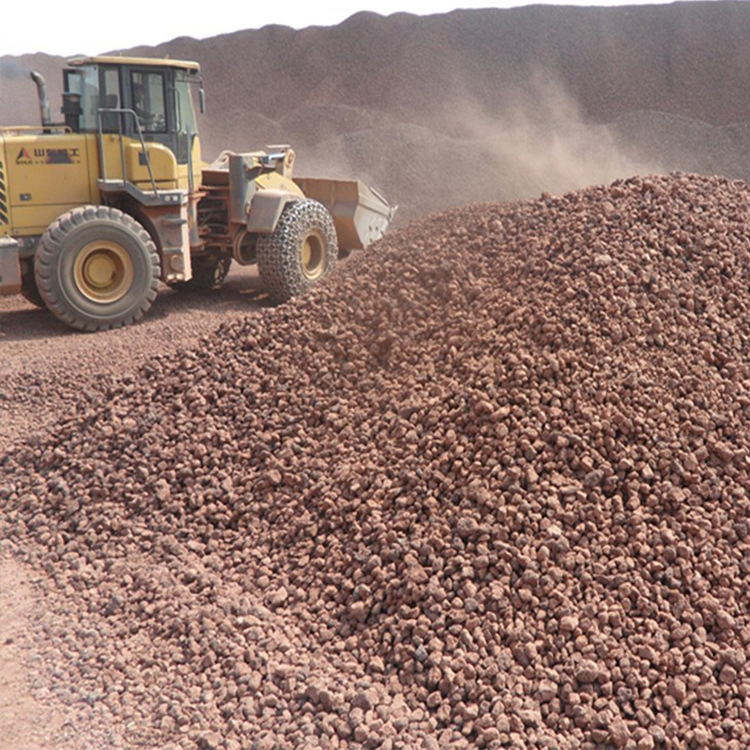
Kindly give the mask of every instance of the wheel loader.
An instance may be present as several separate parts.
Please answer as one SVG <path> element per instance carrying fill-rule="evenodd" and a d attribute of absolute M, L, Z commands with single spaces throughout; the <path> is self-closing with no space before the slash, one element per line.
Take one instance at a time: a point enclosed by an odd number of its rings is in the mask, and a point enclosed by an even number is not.
<path fill-rule="evenodd" d="M 385 233 L 394 211 L 380 194 L 359 181 L 293 177 L 295 151 L 285 144 L 246 153 L 223 152 L 213 164 L 202 163 L 195 104 L 204 112 L 205 97 L 198 63 L 178 60 L 102 56 L 73 59 L 63 72 L 62 123 L 52 122 L 46 84 L 40 73 L 30 73 L 38 89 L 41 126 L 0 128 L 0 294 L 21 294 L 76 330 L 99 331 L 135 323 L 147 313 L 162 282 L 177 289 L 220 286 L 232 262 L 257 265 L 262 284 L 272 301 L 283 302 L 313 286 L 331 271 L 340 253 L 365 247 Z"/>

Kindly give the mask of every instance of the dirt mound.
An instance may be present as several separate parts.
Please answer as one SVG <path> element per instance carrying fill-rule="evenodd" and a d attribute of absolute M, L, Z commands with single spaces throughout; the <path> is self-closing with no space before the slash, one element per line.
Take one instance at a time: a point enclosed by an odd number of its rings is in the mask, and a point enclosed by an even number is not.
<path fill-rule="evenodd" d="M 748 453 L 750 262 L 750 192 L 743 182 L 679 175 L 629 180 L 526 203 L 479 205 L 436 216 L 391 235 L 308 295 L 259 317 L 232 323 L 194 350 L 150 360 L 139 377 L 116 383 L 102 399 L 80 399 L 68 423 L 3 459 L 1 531 L 56 580 L 63 608 L 81 627 L 46 629 L 49 647 L 62 653 L 77 674 L 69 689 L 124 725 L 128 741 L 171 747 L 503 747 L 746 747 L 750 741 L 747 693 L 750 646 Z"/>
<path fill-rule="evenodd" d="M 509 10 L 463 10 L 424 18 L 400 13 L 387 17 L 361 12 L 335 27 L 294 30 L 276 25 L 200 41 L 183 37 L 157 47 L 139 47 L 127 53 L 200 60 L 208 94 L 208 115 L 200 120 L 205 159 L 212 161 L 223 149 L 254 150 L 268 143 L 290 142 L 325 174 L 351 170 L 346 176 L 372 175 L 377 187 L 401 206 L 401 221 L 472 201 L 535 197 L 543 190 L 560 192 L 631 175 L 682 170 L 750 179 L 744 142 L 724 127 L 750 122 L 748 86 L 750 5 L 736 2 L 685 2 L 662 6 L 615 8 L 527 7 Z M 0 59 L 0 124 L 37 123 L 39 110 L 27 70 L 37 68 L 47 75 L 54 114 L 58 111 L 61 59 L 41 55 Z"/>

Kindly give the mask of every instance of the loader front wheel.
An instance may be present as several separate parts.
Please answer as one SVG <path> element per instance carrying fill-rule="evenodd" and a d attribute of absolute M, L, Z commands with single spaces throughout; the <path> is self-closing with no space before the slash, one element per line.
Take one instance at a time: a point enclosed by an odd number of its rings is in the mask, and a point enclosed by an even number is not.
<path fill-rule="evenodd" d="M 309 199 L 287 204 L 273 233 L 259 238 L 257 244 L 258 269 L 262 284 L 272 300 L 278 303 L 284 302 L 312 287 L 328 274 L 334 267 L 338 256 L 337 239 L 333 220 L 327 209 L 319 202 Z"/>
<path fill-rule="evenodd" d="M 85 206 L 68 212 L 57 219 L 42 236 L 35 258 L 35 281 L 41 297 L 48 309 L 63 322 L 76 329 L 86 331 L 108 330 L 133 323 L 141 319 L 156 297 L 160 275 L 159 255 L 153 242 L 143 226 L 130 216 L 112 207 L 100 206 Z"/>

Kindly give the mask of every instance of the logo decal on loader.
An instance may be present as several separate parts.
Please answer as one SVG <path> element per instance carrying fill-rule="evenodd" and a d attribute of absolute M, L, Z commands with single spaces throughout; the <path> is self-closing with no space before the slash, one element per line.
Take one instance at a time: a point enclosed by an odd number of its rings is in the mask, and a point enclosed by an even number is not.
<path fill-rule="evenodd" d="M 34 148 L 31 152 L 27 147 L 22 147 L 16 159 L 16 164 L 23 165 L 56 164 L 79 164 L 81 161 L 79 148 Z"/>

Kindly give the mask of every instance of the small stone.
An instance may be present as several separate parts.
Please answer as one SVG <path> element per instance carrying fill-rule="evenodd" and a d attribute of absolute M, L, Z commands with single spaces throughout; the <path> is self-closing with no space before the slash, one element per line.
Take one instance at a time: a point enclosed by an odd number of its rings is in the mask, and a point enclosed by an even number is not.
<path fill-rule="evenodd" d="M 216 732 L 206 732 L 198 737 L 197 742 L 198 747 L 201 750 L 222 750 L 222 737 Z"/>
<path fill-rule="evenodd" d="M 367 620 L 370 610 L 369 605 L 363 601 L 352 602 L 349 608 L 350 616 L 357 622 L 363 623 Z"/>
<path fill-rule="evenodd" d="M 359 708 L 366 712 L 377 706 L 379 702 L 378 692 L 373 687 L 357 692 L 352 700 L 352 706 Z"/>
<path fill-rule="evenodd" d="M 268 595 L 268 602 L 271 606 L 275 607 L 279 607 L 283 606 L 286 602 L 288 598 L 288 592 L 284 585 L 273 591 Z"/>
<path fill-rule="evenodd" d="M 123 602 L 117 594 L 113 594 L 110 598 L 107 604 L 104 609 L 104 613 L 107 617 L 117 612 L 122 606 Z"/>
<path fill-rule="evenodd" d="M 563 616 L 560 620 L 560 631 L 564 633 L 574 633 L 578 627 L 579 623 L 578 617 L 572 615 Z"/>
<path fill-rule="evenodd" d="M 266 474 L 266 478 L 269 484 L 276 486 L 280 485 L 282 481 L 282 476 L 280 472 L 276 469 L 269 469 Z"/>
<path fill-rule="evenodd" d="M 666 734 L 663 728 L 658 725 L 654 725 L 650 730 L 652 736 L 655 744 L 661 744 L 665 743 L 666 739 Z"/>
<path fill-rule="evenodd" d="M 548 702 L 554 699 L 557 695 L 558 687 L 554 682 L 547 680 L 541 680 L 537 693 L 537 699 L 542 703 Z"/>
<path fill-rule="evenodd" d="M 588 473 L 584 478 L 583 482 L 584 486 L 588 488 L 592 488 L 600 485 L 604 478 L 604 474 L 602 470 L 597 469 Z"/>
<path fill-rule="evenodd" d="M 687 692 L 687 688 L 685 680 L 680 677 L 675 677 L 669 682 L 668 687 L 669 694 L 673 697 L 678 704 L 681 704 L 685 699 Z"/>
<path fill-rule="evenodd" d="M 716 622 L 719 628 L 725 631 L 732 630 L 735 626 L 735 618 L 725 610 L 719 609 L 716 613 Z"/>
<path fill-rule="evenodd" d="M 354 728 L 353 735 L 355 742 L 362 744 L 367 743 L 370 736 L 368 728 L 364 725 L 359 725 Z"/>
<path fill-rule="evenodd" d="M 583 660 L 578 666 L 575 672 L 575 677 L 579 683 L 586 684 L 595 682 L 598 678 L 600 673 L 600 669 L 596 663 L 590 660 Z"/>
<path fill-rule="evenodd" d="M 722 684 L 726 684 L 728 685 L 733 684 L 737 681 L 738 675 L 737 671 L 730 663 L 725 663 L 721 669 L 719 675 L 719 680 Z"/>
<path fill-rule="evenodd" d="M 695 746 L 699 747 L 705 747 L 709 744 L 710 734 L 706 727 L 699 725 L 694 728 L 693 733 L 693 739 Z"/>
<path fill-rule="evenodd" d="M 164 502 L 170 498 L 171 494 L 171 490 L 169 485 L 165 479 L 161 478 L 157 480 L 154 486 L 154 492 L 156 497 L 160 502 Z"/>
<path fill-rule="evenodd" d="M 729 464 L 733 461 L 735 454 L 731 446 L 725 443 L 717 442 L 712 447 L 713 452 L 720 461 L 725 464 Z"/>
<path fill-rule="evenodd" d="M 739 670 L 743 667 L 747 660 L 747 656 L 743 650 L 738 648 L 729 649 L 721 654 L 721 661 L 732 666 L 737 670 Z"/>
<path fill-rule="evenodd" d="M 617 718 L 612 721 L 610 728 L 610 736 L 612 741 L 617 748 L 622 748 L 626 746 L 630 739 L 630 733 L 624 720 L 620 718 Z"/>
<path fill-rule="evenodd" d="M 477 532 L 479 527 L 477 522 L 473 517 L 467 516 L 463 516 L 458 521 L 456 525 L 456 532 L 460 538 L 465 540 L 474 536 Z"/>
<path fill-rule="evenodd" d="M 385 670 L 385 665 L 383 659 L 379 656 L 376 655 L 369 660 L 369 666 L 372 671 L 378 673 L 382 674 Z"/>

